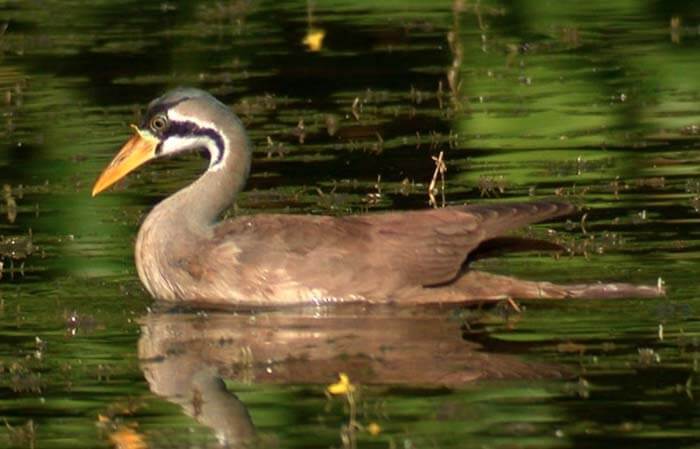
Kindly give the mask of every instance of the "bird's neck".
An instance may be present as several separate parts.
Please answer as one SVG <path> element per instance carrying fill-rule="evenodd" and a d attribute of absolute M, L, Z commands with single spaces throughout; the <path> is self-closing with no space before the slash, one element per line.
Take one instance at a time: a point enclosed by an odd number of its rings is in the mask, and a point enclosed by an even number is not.
<path fill-rule="evenodd" d="M 237 195 L 243 188 L 249 173 L 251 161 L 251 145 L 246 135 L 238 129 L 240 122 L 230 124 L 230 129 L 222 128 L 222 133 L 224 145 L 224 153 L 218 165 L 210 165 L 209 169 L 194 182 L 161 202 L 153 210 L 146 221 L 152 219 L 162 225 L 178 227 L 184 231 L 205 231 L 209 229 L 215 224 L 222 213 L 232 205 Z M 212 159 L 217 153 L 218 149 L 209 149 Z"/>

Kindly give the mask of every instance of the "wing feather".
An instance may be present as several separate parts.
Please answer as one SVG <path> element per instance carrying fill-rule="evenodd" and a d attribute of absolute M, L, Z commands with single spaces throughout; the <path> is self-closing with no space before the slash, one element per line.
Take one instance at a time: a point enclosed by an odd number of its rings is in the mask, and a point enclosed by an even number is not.
<path fill-rule="evenodd" d="M 468 255 L 484 241 L 529 224 L 571 213 L 574 209 L 570 204 L 554 202 L 534 202 L 530 203 L 481 205 L 341 217 L 285 215 L 262 215 L 242 217 L 222 223 L 216 230 L 209 253 L 216 253 L 217 263 L 226 263 L 227 254 L 217 250 L 225 247 L 226 242 L 236 242 L 229 251 L 229 263 L 238 263 L 248 270 L 281 273 L 301 284 L 342 295 L 348 289 L 372 292 L 389 292 L 401 286 L 428 286 L 451 282 L 458 275 Z"/>

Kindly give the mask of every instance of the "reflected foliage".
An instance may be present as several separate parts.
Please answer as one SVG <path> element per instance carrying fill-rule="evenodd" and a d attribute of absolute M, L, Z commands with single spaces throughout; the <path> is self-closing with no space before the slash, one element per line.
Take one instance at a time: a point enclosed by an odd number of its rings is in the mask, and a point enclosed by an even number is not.
<path fill-rule="evenodd" d="M 196 419 L 198 407 L 154 390 L 152 373 L 157 363 L 137 351 L 140 331 L 174 320 L 173 327 L 199 325 L 200 344 L 175 344 L 162 363 L 191 355 L 212 356 L 218 348 L 294 342 L 301 352 L 300 327 L 322 339 L 288 365 L 308 378 L 279 376 L 273 384 L 264 381 L 264 363 L 242 378 L 231 375 L 235 365 L 210 356 L 218 380 L 200 387 L 221 388 L 221 378 L 247 409 L 263 447 L 330 447 L 344 444 L 339 429 L 348 422 L 343 403 L 325 399 L 323 391 L 343 369 L 364 389 L 362 413 L 381 430 L 354 440 L 358 447 L 655 447 L 696 445 L 698 381 L 697 225 L 700 202 L 697 89 L 700 7 L 695 2 L 610 0 L 571 3 L 530 0 L 406 0 L 172 1 L 95 0 L 0 1 L 0 230 L 0 447 L 109 447 L 128 441 L 151 447 L 216 447 L 222 434 Z M 273 212 L 344 214 L 428 207 L 432 192 L 435 206 L 559 196 L 581 207 L 581 213 L 567 221 L 527 232 L 554 234 L 573 250 L 563 261 L 526 253 L 480 263 L 487 271 L 557 282 L 610 280 L 652 284 L 661 276 L 669 288 L 669 300 L 575 303 L 502 305 L 488 311 L 442 311 L 424 327 L 389 320 L 368 331 L 369 321 L 355 325 L 307 317 L 281 323 L 246 321 L 243 315 L 179 318 L 145 312 L 151 304 L 133 272 L 132 239 L 145 210 L 195 177 L 206 164 L 197 155 L 150 166 L 100 199 L 90 199 L 89 186 L 140 117 L 145 101 L 177 85 L 195 85 L 218 95 L 242 117 L 255 145 L 254 176 L 231 214 Z M 506 380 L 467 384 L 435 381 L 445 362 L 457 377 L 473 373 L 484 360 L 517 360 L 518 366 L 563 368 L 574 377 Z M 336 332 L 347 332 L 345 341 L 361 346 L 367 357 L 340 344 Z M 380 337 L 392 338 L 391 346 L 407 352 L 382 347 Z"/>

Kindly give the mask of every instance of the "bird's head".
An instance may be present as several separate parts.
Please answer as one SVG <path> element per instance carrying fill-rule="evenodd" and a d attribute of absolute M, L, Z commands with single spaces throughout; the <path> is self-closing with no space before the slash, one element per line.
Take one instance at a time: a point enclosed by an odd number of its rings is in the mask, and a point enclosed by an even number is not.
<path fill-rule="evenodd" d="M 202 149 L 208 151 L 210 155 L 209 170 L 218 170 L 223 167 L 225 154 L 229 145 L 226 129 L 232 123 L 242 129 L 242 125 L 228 108 L 208 93 L 195 88 L 178 88 L 167 93 L 151 102 L 139 125 L 131 125 L 135 132 L 101 174 L 94 185 L 92 192 L 92 197 L 106 189 L 135 169 L 150 160 L 183 152 Z"/>

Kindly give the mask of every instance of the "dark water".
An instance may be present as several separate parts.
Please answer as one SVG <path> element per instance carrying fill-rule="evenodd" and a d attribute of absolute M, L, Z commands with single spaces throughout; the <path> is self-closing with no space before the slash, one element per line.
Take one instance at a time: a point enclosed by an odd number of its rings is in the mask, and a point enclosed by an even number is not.
<path fill-rule="evenodd" d="M 695 447 L 700 443 L 698 398 L 698 213 L 700 209 L 699 144 L 700 7 L 690 2 L 409 1 L 216 1 L 212 2 L 60 1 L 0 1 L 0 183 L 0 253 L 3 265 L 0 287 L 0 447 L 215 447 L 257 434 L 253 447 L 491 448 L 532 447 Z M 206 88 L 234 108 L 246 124 L 256 148 L 252 177 L 236 213 L 274 212 L 339 214 L 429 207 L 427 191 L 440 151 L 446 164 L 444 191 L 438 181 L 436 201 L 457 204 L 560 197 L 580 205 L 582 212 L 568 222 L 535 227 L 537 232 L 557 231 L 574 248 L 573 256 L 515 255 L 482 263 L 490 271 L 555 281 L 617 280 L 655 284 L 660 276 L 668 285 L 669 297 L 657 300 L 523 302 L 519 313 L 506 304 L 486 310 L 344 308 L 251 313 L 167 311 L 155 306 L 139 284 L 132 260 L 133 240 L 140 221 L 150 206 L 193 179 L 207 163 L 197 156 L 147 165 L 110 192 L 91 199 L 91 183 L 129 133 L 148 100 L 178 84 Z M 357 388 L 350 397 L 327 397 L 323 391 L 345 371 Z"/>

